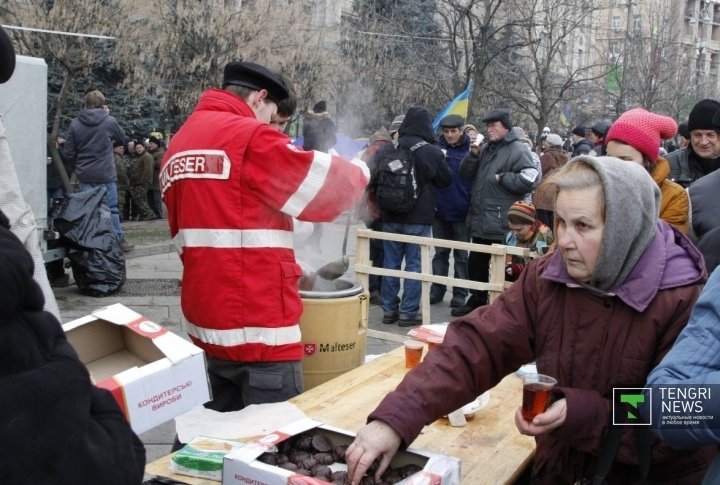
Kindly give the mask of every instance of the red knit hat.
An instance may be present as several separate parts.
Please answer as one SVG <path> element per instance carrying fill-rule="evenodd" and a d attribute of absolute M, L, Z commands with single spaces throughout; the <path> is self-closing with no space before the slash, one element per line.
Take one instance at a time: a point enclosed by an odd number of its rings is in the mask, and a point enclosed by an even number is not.
<path fill-rule="evenodd" d="M 677 124 L 673 118 L 652 113 L 640 108 L 636 108 L 623 113 L 612 125 L 605 138 L 606 144 L 614 140 L 631 146 L 653 161 L 657 161 L 661 140 L 673 137 L 677 132 Z"/>

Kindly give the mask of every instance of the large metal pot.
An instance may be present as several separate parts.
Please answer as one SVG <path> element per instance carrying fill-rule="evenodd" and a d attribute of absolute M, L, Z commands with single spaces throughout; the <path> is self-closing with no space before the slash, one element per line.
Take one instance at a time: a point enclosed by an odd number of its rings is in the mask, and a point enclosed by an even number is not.
<path fill-rule="evenodd" d="M 358 295 L 363 291 L 362 286 L 358 283 L 342 279 L 338 279 L 330 281 L 318 278 L 315 283 L 312 290 L 298 290 L 301 298 L 319 299 L 340 298 Z"/>

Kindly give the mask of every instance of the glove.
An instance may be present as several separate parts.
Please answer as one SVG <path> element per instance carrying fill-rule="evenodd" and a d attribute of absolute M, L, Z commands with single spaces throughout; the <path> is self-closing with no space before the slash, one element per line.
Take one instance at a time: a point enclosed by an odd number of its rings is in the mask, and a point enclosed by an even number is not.
<path fill-rule="evenodd" d="M 517 278 L 520 274 L 524 268 L 524 265 L 519 263 L 506 263 L 505 269 L 506 275 L 513 278 L 513 280 Z"/>

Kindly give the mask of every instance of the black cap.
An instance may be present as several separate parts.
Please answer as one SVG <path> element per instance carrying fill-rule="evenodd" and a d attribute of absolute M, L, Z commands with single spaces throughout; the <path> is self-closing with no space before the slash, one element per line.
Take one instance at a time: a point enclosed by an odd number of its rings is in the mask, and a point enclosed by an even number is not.
<path fill-rule="evenodd" d="M 243 86 L 255 90 L 267 89 L 268 93 L 268 97 L 271 101 L 276 102 L 286 99 L 290 94 L 287 88 L 278 76 L 263 66 L 251 62 L 231 61 L 224 67 L 223 87 L 229 84 Z"/>
<path fill-rule="evenodd" d="M 682 137 L 686 139 L 690 139 L 690 133 L 687 120 L 682 122 L 678 124 L 678 134 L 682 136 Z"/>
<path fill-rule="evenodd" d="M 463 117 L 457 114 L 450 114 L 441 119 L 439 126 L 442 128 L 459 128 L 464 125 L 464 121 Z"/>
<path fill-rule="evenodd" d="M 508 110 L 502 108 L 498 108 L 490 111 L 482 118 L 482 123 L 488 123 L 498 121 L 502 123 L 504 127 L 508 129 L 513 128 L 510 119 L 510 114 Z"/>
<path fill-rule="evenodd" d="M 597 137 L 604 138 L 608 132 L 611 126 L 611 122 L 607 120 L 601 120 L 592 125 L 591 130 Z"/>
<path fill-rule="evenodd" d="M 123 142 L 119 140 L 115 140 L 113 143 L 113 148 L 120 147 L 124 147 L 124 143 Z"/>
<path fill-rule="evenodd" d="M 586 135 L 586 130 L 584 127 L 580 126 L 576 126 L 572 129 L 571 133 L 577 136 L 583 137 L 583 139 Z"/>
<path fill-rule="evenodd" d="M 312 111 L 315 113 L 322 113 L 327 112 L 327 102 L 323 100 L 318 102 L 313 106 Z"/>
<path fill-rule="evenodd" d="M 159 146 L 162 142 L 155 136 L 150 136 L 148 140 L 149 144 L 151 142 Z"/>
<path fill-rule="evenodd" d="M 9 80 L 14 71 L 16 62 L 15 52 L 13 46 L 11 38 L 4 29 L 0 26 L 0 83 L 3 83 Z"/>

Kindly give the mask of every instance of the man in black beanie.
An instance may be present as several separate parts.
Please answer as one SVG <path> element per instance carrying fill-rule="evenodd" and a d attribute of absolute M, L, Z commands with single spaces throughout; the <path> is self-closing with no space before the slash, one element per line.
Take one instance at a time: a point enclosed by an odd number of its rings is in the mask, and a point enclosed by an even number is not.
<path fill-rule="evenodd" d="M 720 168 L 720 123 L 713 123 L 713 118 L 720 108 L 720 102 L 710 99 L 704 99 L 695 104 L 690 113 L 687 124 L 690 135 L 690 144 L 681 150 L 677 150 L 667 156 L 671 171 L 669 178 L 682 186 L 687 188 L 696 180 Z"/>
<path fill-rule="evenodd" d="M 720 170 L 715 169 L 706 175 L 700 177 L 687 189 L 690 200 L 692 228 L 691 233 L 696 239 L 697 246 L 703 254 L 708 273 L 712 272 L 720 259 L 720 218 L 720 190 Z M 712 121 L 716 135 L 720 130 L 720 111 L 716 111 Z M 709 162 L 717 162 L 720 157 L 710 161 L 704 160 L 706 168 Z M 691 132 L 691 142 L 694 138 L 695 132 Z"/>
<path fill-rule="evenodd" d="M 328 153 L 337 141 L 337 128 L 328 111 L 326 101 L 320 101 L 314 105 L 312 109 L 307 112 L 304 117 L 303 130 L 303 149 L 308 150 L 317 150 L 323 152 Z"/>
<path fill-rule="evenodd" d="M 471 142 L 470 138 L 463 130 L 465 119 L 457 114 L 449 114 L 441 119 L 440 126 L 442 133 L 436 140 L 435 144 L 444 152 L 446 161 L 453 175 L 451 186 L 445 188 L 431 187 L 436 199 L 436 211 L 434 217 L 432 232 L 434 238 L 465 242 L 469 242 L 469 235 L 466 223 L 467 215 L 470 204 L 470 193 L 472 182 L 459 176 L 459 168 L 462 161 L 469 151 Z M 449 260 L 451 249 L 436 247 L 432 262 L 433 275 L 449 276 Z M 454 265 L 453 269 L 455 278 L 468 279 L 468 254 L 466 250 L 452 249 Z M 468 292 L 467 288 L 456 287 L 452 289 L 453 296 L 451 302 L 451 307 L 462 307 L 466 302 Z M 443 301 L 447 285 L 432 283 L 430 291 L 430 305 Z"/>

